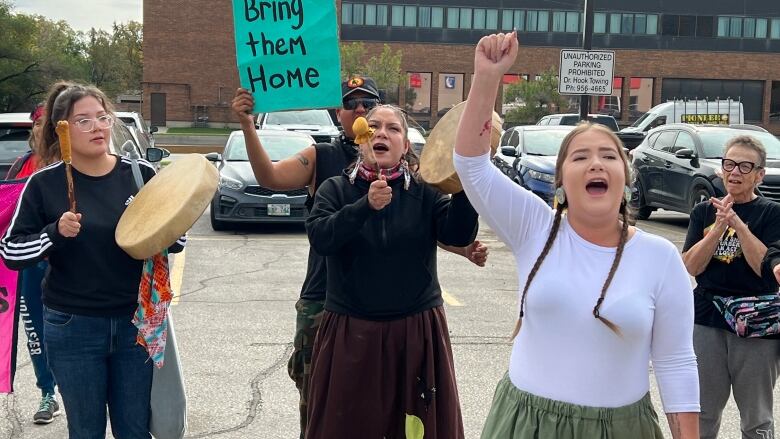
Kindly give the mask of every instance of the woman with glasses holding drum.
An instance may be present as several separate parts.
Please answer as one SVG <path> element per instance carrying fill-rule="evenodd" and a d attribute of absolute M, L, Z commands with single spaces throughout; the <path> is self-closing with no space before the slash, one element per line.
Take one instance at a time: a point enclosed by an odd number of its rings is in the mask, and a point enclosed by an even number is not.
<path fill-rule="evenodd" d="M 132 172 L 130 160 L 109 153 L 109 146 L 114 119 L 110 102 L 102 91 L 94 87 L 74 83 L 62 82 L 54 85 L 47 98 L 40 153 L 43 163 L 52 163 L 29 177 L 10 226 L 0 242 L 0 254 L 9 268 L 21 269 L 48 259 L 49 267 L 43 282 L 44 337 L 49 363 L 60 391 L 68 419 L 69 438 L 73 439 L 105 437 L 107 406 L 114 436 L 131 439 L 149 439 L 150 396 L 153 364 L 146 349 L 137 342 L 139 331 L 131 321 L 138 303 L 143 261 L 132 258 L 115 243 L 115 230 L 119 219 L 138 190 Z M 68 156 L 66 147 L 61 150 L 55 127 L 62 120 L 67 121 L 70 140 L 73 190 L 71 197 L 66 184 L 66 166 L 60 159 Z M 147 161 L 139 160 L 140 169 L 145 182 L 154 176 L 154 168 Z M 168 250 L 172 252 L 181 251 L 184 243 L 181 239 Z M 71 198 L 75 200 L 76 209 L 72 209 Z"/>
<path fill-rule="evenodd" d="M 688 231 L 683 251 L 683 259 L 689 274 L 696 276 L 694 346 L 698 360 L 701 398 L 700 431 L 702 439 L 715 439 L 718 435 L 722 411 L 732 391 L 740 413 L 743 438 L 773 437 L 773 389 L 780 371 L 780 331 L 778 287 L 772 275 L 761 276 L 762 263 L 767 252 L 767 245 L 780 239 L 780 205 L 754 193 L 765 174 L 766 150 L 760 141 L 750 136 L 739 136 L 730 140 L 725 146 L 722 162 L 722 181 L 728 195 L 720 199 L 714 198 L 696 205 L 691 213 Z"/>

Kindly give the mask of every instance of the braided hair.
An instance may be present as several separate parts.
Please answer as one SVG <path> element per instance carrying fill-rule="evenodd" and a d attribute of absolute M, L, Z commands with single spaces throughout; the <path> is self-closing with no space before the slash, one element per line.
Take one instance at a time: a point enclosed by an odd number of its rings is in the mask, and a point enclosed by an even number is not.
<path fill-rule="evenodd" d="M 616 334 L 621 337 L 621 332 L 618 326 L 600 314 L 600 309 L 606 296 L 607 291 L 613 279 L 619 265 L 628 237 L 628 229 L 630 222 L 630 209 L 626 201 L 622 200 L 619 210 L 622 222 L 620 236 L 614 259 L 611 267 L 592 312 L 594 316 Z M 512 339 L 517 336 L 521 328 L 525 312 L 525 302 L 530 285 L 548 254 L 557 236 L 567 202 L 562 202 L 556 206 L 555 216 L 548 237 L 542 250 L 529 273 L 521 295 L 519 316 L 512 334 Z M 612 131 L 600 125 L 587 122 L 581 123 L 564 138 L 557 159 L 555 177 L 555 187 L 559 188 L 562 184 L 561 170 L 567 154 L 569 146 L 577 135 L 589 130 L 595 130 L 607 134 L 617 146 L 620 155 L 624 163 L 627 185 L 630 180 L 630 172 L 628 166 L 628 160 L 622 147 L 622 142 Z"/>

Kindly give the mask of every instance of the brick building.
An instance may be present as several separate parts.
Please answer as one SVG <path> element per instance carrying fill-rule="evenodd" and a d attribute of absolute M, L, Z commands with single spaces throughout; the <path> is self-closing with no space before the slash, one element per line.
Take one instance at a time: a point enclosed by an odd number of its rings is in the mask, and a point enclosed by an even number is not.
<path fill-rule="evenodd" d="M 775 0 L 735 0 L 723 3 L 706 0 L 667 1 L 663 0 L 595 0 L 593 48 L 614 50 L 616 54 L 614 96 L 593 98 L 593 109 L 613 113 L 626 124 L 657 103 L 673 98 L 738 98 L 744 103 L 746 121 L 762 125 L 780 135 L 780 3 Z M 382 0 L 337 1 L 342 42 L 363 41 L 369 53 L 377 53 L 385 43 L 404 52 L 402 69 L 407 73 L 407 83 L 395 90 L 385 90 L 389 100 L 407 108 L 421 124 L 431 125 L 451 106 L 465 99 L 471 82 L 474 45 L 482 35 L 517 28 L 521 45 L 517 63 L 504 79 L 505 85 L 520 80 L 532 80 L 545 71 L 558 68 L 560 49 L 581 47 L 582 0 L 412 0 L 405 2 Z M 143 115 L 155 125 L 189 125 L 199 120 L 220 126 L 234 121 L 228 104 L 238 83 L 232 28 L 231 3 L 226 0 L 191 0 L 186 7 L 175 8 L 160 0 L 144 0 L 144 52 Z"/>

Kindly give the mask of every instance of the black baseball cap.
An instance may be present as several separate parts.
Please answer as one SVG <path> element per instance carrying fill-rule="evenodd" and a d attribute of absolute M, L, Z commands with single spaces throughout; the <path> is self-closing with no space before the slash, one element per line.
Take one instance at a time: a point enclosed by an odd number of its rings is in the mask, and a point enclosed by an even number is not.
<path fill-rule="evenodd" d="M 347 80 L 342 83 L 342 99 L 346 98 L 351 94 L 357 91 L 362 91 L 379 99 L 381 98 L 375 82 L 372 78 L 364 76 L 356 76 Z"/>

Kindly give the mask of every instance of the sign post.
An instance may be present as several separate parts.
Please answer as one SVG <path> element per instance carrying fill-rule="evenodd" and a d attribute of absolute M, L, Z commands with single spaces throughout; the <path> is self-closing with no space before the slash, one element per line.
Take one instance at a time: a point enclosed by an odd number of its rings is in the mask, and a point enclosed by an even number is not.
<path fill-rule="evenodd" d="M 613 91 L 613 78 L 615 55 L 613 51 L 563 49 L 560 56 L 559 89 L 559 94 L 567 94 L 588 95 L 611 95 Z"/>
<path fill-rule="evenodd" d="M 246 0 L 232 0 L 237 63 L 241 86 L 251 91 L 255 100 L 254 112 L 268 112 L 281 110 L 341 107 L 340 55 L 339 51 L 335 2 L 326 0 L 278 0 L 274 1 Z"/>

